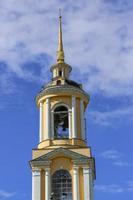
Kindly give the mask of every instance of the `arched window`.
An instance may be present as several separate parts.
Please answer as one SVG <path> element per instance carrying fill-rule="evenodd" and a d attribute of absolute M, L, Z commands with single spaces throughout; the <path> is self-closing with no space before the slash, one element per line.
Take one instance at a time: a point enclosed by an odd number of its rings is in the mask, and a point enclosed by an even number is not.
<path fill-rule="evenodd" d="M 66 170 L 59 170 L 55 172 L 52 176 L 52 187 L 53 199 L 56 200 L 72 200 L 72 179 L 70 173 Z"/>
<path fill-rule="evenodd" d="M 57 80 L 57 85 L 61 85 L 61 80 Z"/>
<path fill-rule="evenodd" d="M 64 106 L 57 106 L 59 107 L 55 108 L 54 113 L 54 138 L 69 138 L 69 131 L 68 116 L 68 108 Z"/>
<path fill-rule="evenodd" d="M 62 76 L 62 70 L 59 71 L 59 76 Z"/>

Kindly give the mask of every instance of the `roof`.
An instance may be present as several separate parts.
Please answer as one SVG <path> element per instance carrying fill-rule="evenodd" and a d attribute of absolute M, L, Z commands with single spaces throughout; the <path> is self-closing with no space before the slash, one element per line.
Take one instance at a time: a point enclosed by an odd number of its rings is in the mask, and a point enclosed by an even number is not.
<path fill-rule="evenodd" d="M 56 67 L 63 68 L 64 67 L 69 69 L 69 73 L 70 72 L 72 71 L 72 67 L 66 63 L 62 62 L 64 63 L 57 63 L 51 66 L 51 67 L 50 69 L 52 73 L 53 69 L 58 68 Z"/>
<path fill-rule="evenodd" d="M 93 159 L 91 156 L 91 158 L 75 152 L 67 149 L 65 148 L 59 147 L 61 148 L 58 148 L 48 153 L 37 158 L 30 161 L 30 164 L 42 164 L 53 159 L 53 158 L 57 157 L 61 154 L 62 154 L 67 157 L 73 160 L 74 161 L 78 161 L 82 163 L 84 163 L 85 161 L 85 163 Z"/>

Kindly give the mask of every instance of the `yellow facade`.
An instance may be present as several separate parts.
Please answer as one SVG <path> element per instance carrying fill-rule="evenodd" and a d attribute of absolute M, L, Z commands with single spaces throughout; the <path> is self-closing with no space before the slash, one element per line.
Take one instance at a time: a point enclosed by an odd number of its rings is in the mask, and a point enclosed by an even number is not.
<path fill-rule="evenodd" d="M 66 195 L 70 195 L 69 200 L 92 200 L 92 184 L 95 177 L 95 169 L 94 158 L 92 157 L 91 150 L 88 146 L 86 140 L 86 136 L 85 121 L 84 117 L 85 111 L 89 102 L 89 96 L 83 89 L 81 85 L 69 79 L 69 75 L 72 69 L 69 65 L 65 63 L 64 59 L 64 55 L 62 39 L 61 20 L 60 16 L 59 27 L 59 42 L 57 54 L 57 63 L 51 67 L 51 71 L 53 75 L 51 82 L 46 85 L 36 97 L 36 103 L 38 107 L 40 114 L 39 137 L 39 142 L 37 148 L 33 149 L 32 154 L 32 159 L 30 163 L 32 170 L 33 179 L 32 192 L 32 200 L 48 200 L 52 198 L 56 200 L 55 194 L 58 195 L 54 187 L 54 183 L 53 178 L 55 174 L 63 170 L 69 174 L 69 178 L 72 183 L 69 187 L 70 191 Z M 60 196 L 65 194 L 60 192 Z M 87 177 L 90 179 L 87 182 Z M 87 184 L 92 183 L 89 185 Z"/>
<path fill-rule="evenodd" d="M 72 164 L 71 164 L 69 159 L 61 158 L 58 159 L 53 161 L 53 166 L 51 166 L 52 172 L 54 172 L 58 169 L 60 169 L 60 164 L 62 167 L 61 169 L 64 169 L 69 170 L 70 173 L 73 178 Z M 80 200 L 84 200 L 84 192 L 83 187 L 84 189 L 83 173 L 82 168 L 80 168 L 79 171 L 79 180 L 80 184 L 79 186 Z M 44 192 L 45 184 L 45 178 L 44 173 L 45 173 L 42 169 L 41 176 L 41 200 L 44 200 L 45 198 L 45 190 Z M 56 163 L 59 162 L 58 164 Z"/>
<path fill-rule="evenodd" d="M 74 140 L 74 142 L 72 140 L 66 141 L 68 140 L 62 141 L 64 140 L 57 141 L 51 140 L 53 141 L 43 140 L 40 144 L 39 142 L 38 148 L 42 148 L 50 146 L 51 148 L 52 144 L 54 145 L 71 145 L 73 142 L 75 146 L 76 145 L 83 146 L 85 145 L 85 142 L 80 140 L 81 138 L 81 124 L 80 107 L 80 100 L 82 99 L 82 95 L 81 97 L 76 97 L 76 109 L 77 117 L 76 121 L 77 127 L 78 136 L 76 140 Z M 63 104 L 67 106 L 71 109 L 72 105 L 71 101 L 72 95 L 71 96 L 65 95 L 67 96 L 61 95 L 59 94 L 58 96 L 54 94 L 50 96 L 46 96 L 45 99 L 43 97 L 43 136 L 41 137 L 45 138 L 44 135 L 46 131 L 46 99 L 49 98 L 51 103 L 50 105 L 50 109 L 53 110 L 54 108 L 55 107 L 61 104 Z M 89 102 L 84 102 L 84 104 L 87 103 Z"/>

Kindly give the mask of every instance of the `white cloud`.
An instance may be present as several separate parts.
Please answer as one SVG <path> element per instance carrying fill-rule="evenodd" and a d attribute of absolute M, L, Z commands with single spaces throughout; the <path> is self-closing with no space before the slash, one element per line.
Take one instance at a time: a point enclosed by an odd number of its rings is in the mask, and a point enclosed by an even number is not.
<path fill-rule="evenodd" d="M 102 157 L 106 159 L 119 159 L 117 158 L 121 157 L 121 153 L 117 152 L 119 151 L 113 150 L 108 150 L 106 151 L 105 151 L 102 153 L 101 154 Z"/>
<path fill-rule="evenodd" d="M 123 193 L 124 192 L 124 188 L 118 185 L 114 184 L 110 185 L 97 185 L 95 186 L 95 190 L 102 191 L 100 192 L 113 193 Z"/>
<path fill-rule="evenodd" d="M 128 181 L 127 183 L 128 187 L 128 191 L 133 191 L 133 181 Z"/>
<path fill-rule="evenodd" d="M 128 117 L 130 117 L 127 119 L 133 120 L 133 107 L 129 105 L 129 106 L 122 108 L 116 109 L 108 111 L 90 111 L 89 114 L 91 118 L 94 122 L 95 123 L 101 125 L 107 126 L 111 126 L 112 125 L 112 121 L 115 120 L 117 120 L 117 122 Z"/>
<path fill-rule="evenodd" d="M 124 193 L 133 192 L 133 181 L 129 181 L 125 182 L 126 183 L 119 185 L 121 184 L 96 184 L 94 188 L 95 188 L 95 190 L 106 193 L 110 193 L 114 194 L 119 193 L 119 194 Z"/>
<path fill-rule="evenodd" d="M 6 199 L 12 197 L 16 195 L 17 194 L 13 192 L 9 192 L 2 190 L 0 190 L 0 199 Z"/>
<path fill-rule="evenodd" d="M 114 165 L 122 167 L 133 167 L 133 163 L 129 163 L 129 162 L 121 160 L 116 160 L 118 161 L 114 161 Z"/>
<path fill-rule="evenodd" d="M 111 160 L 113 164 L 113 165 L 121 167 L 132 167 L 133 165 L 133 163 L 131 163 L 125 160 L 123 154 L 119 152 L 116 150 L 107 150 L 103 152 L 99 155 L 99 156 L 107 160 Z"/>
<path fill-rule="evenodd" d="M 0 79 L 0 89 L 1 93 L 8 94 L 14 93 L 15 89 L 16 91 L 16 86 L 14 82 L 12 80 L 12 75 L 10 73 L 6 72 L 4 73 L 2 73 Z"/>
<path fill-rule="evenodd" d="M 115 193 L 113 194 L 120 193 L 129 192 L 133 192 L 133 181 L 130 181 L 128 182 L 123 185 L 114 184 L 110 184 L 106 185 L 107 184 L 102 185 L 104 184 L 95 185 L 95 190 L 106 193 Z"/>
<path fill-rule="evenodd" d="M 133 30 L 132 25 L 133 13 L 131 9 L 129 3 L 127 3 L 128 7 L 124 4 L 112 4 L 107 1 L 91 0 L 65 1 L 53 0 L 49 1 L 25 0 L 0 0 L 0 7 L 1 11 L 0 20 L 0 61 L 4 62 L 8 65 L 8 69 L 14 73 L 19 77 L 28 80 L 36 81 L 37 78 L 34 75 L 28 68 L 24 71 L 23 67 L 23 63 L 27 62 L 30 58 L 42 53 L 45 53 L 52 57 L 51 64 L 55 59 L 55 55 L 57 44 L 57 21 L 58 9 L 60 6 L 63 10 L 63 25 L 66 60 L 80 71 L 82 81 L 84 81 L 84 77 L 86 74 L 86 79 L 85 81 L 87 90 L 93 92 L 102 91 L 107 95 L 132 95 L 133 75 L 133 61 L 132 57 L 133 49 Z M 40 70 L 43 70 L 42 65 Z M 121 12 L 116 12 L 120 10 L 121 8 Z"/>

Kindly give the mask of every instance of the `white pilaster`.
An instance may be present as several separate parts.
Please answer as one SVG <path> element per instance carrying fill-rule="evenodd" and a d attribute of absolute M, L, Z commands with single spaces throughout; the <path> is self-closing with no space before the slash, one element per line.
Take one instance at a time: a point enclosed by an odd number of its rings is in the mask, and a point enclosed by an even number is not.
<path fill-rule="evenodd" d="M 73 200 L 79 200 L 79 179 L 78 166 L 74 166 L 73 171 Z"/>
<path fill-rule="evenodd" d="M 51 111 L 51 139 L 54 139 L 54 113 L 55 112 Z"/>
<path fill-rule="evenodd" d="M 50 100 L 48 97 L 46 100 L 46 128 L 45 139 L 50 139 Z"/>
<path fill-rule="evenodd" d="M 81 122 L 81 133 L 82 135 L 81 136 L 84 141 L 85 139 L 85 126 L 84 113 L 84 107 L 83 100 L 80 100 L 80 108 Z"/>
<path fill-rule="evenodd" d="M 40 119 L 39 124 L 39 141 L 40 143 L 43 139 L 43 122 L 42 124 L 43 120 L 43 104 L 44 103 L 40 102 L 40 108 L 39 106 L 40 112 L 40 116 L 39 121 Z"/>
<path fill-rule="evenodd" d="M 39 169 L 35 169 L 37 170 L 33 170 L 32 173 L 32 200 L 41 200 L 41 170 Z"/>
<path fill-rule="evenodd" d="M 93 180 L 92 173 L 92 169 L 91 169 L 88 167 L 83 167 L 83 171 L 84 185 L 84 200 L 93 200 Z"/>
<path fill-rule="evenodd" d="M 71 114 L 71 110 L 69 110 L 69 137 L 71 140 L 72 136 L 72 126 L 70 125 L 72 125 L 71 121 L 72 117 Z"/>
<path fill-rule="evenodd" d="M 45 168 L 45 200 L 49 200 L 50 198 L 51 191 L 50 182 L 50 178 L 51 180 L 50 175 L 50 168 Z"/>
<path fill-rule="evenodd" d="M 62 77 L 65 77 L 65 72 L 64 74 L 65 69 L 63 67 L 62 72 Z"/>
<path fill-rule="evenodd" d="M 73 95 L 72 98 L 72 138 L 77 138 L 77 132 L 76 119 L 76 99 Z"/>

